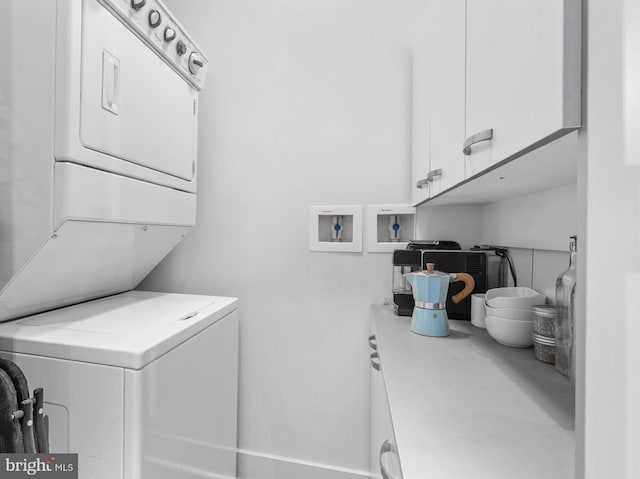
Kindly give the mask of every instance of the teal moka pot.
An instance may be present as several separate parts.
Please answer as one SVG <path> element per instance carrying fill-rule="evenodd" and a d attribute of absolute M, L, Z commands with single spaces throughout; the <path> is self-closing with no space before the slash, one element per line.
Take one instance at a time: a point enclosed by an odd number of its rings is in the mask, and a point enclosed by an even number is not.
<path fill-rule="evenodd" d="M 446 310 L 446 305 L 449 282 L 462 281 L 466 284 L 464 289 L 452 297 L 452 301 L 457 304 L 470 294 L 471 294 L 475 286 L 475 281 L 469 273 L 446 273 L 434 270 L 435 263 L 426 263 L 426 271 L 422 271 L 405 274 L 411 285 L 415 304 L 412 316 L 411 331 L 421 335 L 437 337 L 444 337 L 449 335 L 449 325 Z"/>

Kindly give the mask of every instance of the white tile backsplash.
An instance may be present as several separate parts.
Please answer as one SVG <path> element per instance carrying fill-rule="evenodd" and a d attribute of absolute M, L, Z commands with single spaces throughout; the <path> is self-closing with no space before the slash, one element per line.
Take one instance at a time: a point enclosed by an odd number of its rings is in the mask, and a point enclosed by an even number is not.
<path fill-rule="evenodd" d="M 543 293 L 547 296 L 547 302 L 555 304 L 555 281 L 559 274 L 568 268 L 569 264 L 569 251 L 534 250 L 533 257 L 533 265 L 534 263 L 532 288 Z"/>
<path fill-rule="evenodd" d="M 532 288 L 533 268 L 533 249 L 515 248 L 509 248 L 509 253 L 514 265 L 515 270 L 518 283 L 518 286 L 528 287 Z M 510 273 L 508 275 L 508 286 L 514 286 L 513 279 Z"/>
<path fill-rule="evenodd" d="M 568 267 L 569 255 L 568 251 L 563 251 L 517 248 L 509 248 L 509 252 L 515 267 L 518 282 L 518 286 L 529 287 L 544 294 L 547 298 L 547 303 L 555 303 L 555 282 L 558 275 Z M 513 281 L 509 274 L 509 286 L 513 286 Z"/>

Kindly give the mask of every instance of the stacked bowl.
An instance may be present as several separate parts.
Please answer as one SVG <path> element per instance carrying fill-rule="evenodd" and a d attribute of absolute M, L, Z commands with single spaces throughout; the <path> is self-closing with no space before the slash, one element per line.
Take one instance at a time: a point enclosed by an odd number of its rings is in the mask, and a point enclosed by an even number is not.
<path fill-rule="evenodd" d="M 486 310 L 485 323 L 488 334 L 499 343 L 507 346 L 518 347 L 528 347 L 532 345 L 533 319 L 533 305 L 545 304 L 545 296 L 532 289 L 524 287 L 504 287 L 487 290 L 485 297 L 485 304 Z"/>

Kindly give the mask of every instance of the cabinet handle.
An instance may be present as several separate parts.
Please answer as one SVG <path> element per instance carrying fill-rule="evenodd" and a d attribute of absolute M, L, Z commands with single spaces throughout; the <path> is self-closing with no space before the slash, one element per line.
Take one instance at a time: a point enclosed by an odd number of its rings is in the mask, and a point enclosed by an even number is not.
<path fill-rule="evenodd" d="M 428 174 L 426 178 L 417 181 L 416 186 L 419 190 L 423 188 L 433 181 L 436 177 L 438 177 L 442 176 L 442 169 L 434 169 L 436 170 L 431 170 Z"/>
<path fill-rule="evenodd" d="M 379 358 L 378 352 L 376 351 L 374 351 L 370 356 L 370 361 L 371 365 L 375 370 L 380 371 L 380 362 L 374 360 Z"/>
<path fill-rule="evenodd" d="M 427 178 L 423 178 L 425 179 L 418 180 L 416 184 L 416 188 L 421 189 L 422 189 L 429 184 L 429 180 Z"/>
<path fill-rule="evenodd" d="M 391 441 L 386 439 L 381 446 L 379 456 L 379 464 L 381 475 L 383 479 L 395 479 L 385 468 L 383 460 L 383 456 L 387 453 L 397 453 L 397 450 L 395 446 Z"/>
<path fill-rule="evenodd" d="M 370 348 L 374 350 L 377 350 L 377 340 L 375 336 L 376 335 L 371 335 L 370 337 L 369 335 L 368 341 Z"/>
<path fill-rule="evenodd" d="M 464 141 L 463 148 L 463 153 L 468 156 L 471 155 L 471 147 L 476 144 L 483 141 L 491 140 L 493 137 L 493 129 L 487 129 L 472 136 L 468 138 Z"/>

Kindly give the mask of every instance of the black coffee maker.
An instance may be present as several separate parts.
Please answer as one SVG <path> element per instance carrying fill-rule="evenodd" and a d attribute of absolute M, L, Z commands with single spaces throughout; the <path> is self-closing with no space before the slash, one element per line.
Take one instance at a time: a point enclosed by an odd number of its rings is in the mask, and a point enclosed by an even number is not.
<path fill-rule="evenodd" d="M 414 301 L 411 287 L 404 274 L 424 269 L 423 268 L 423 250 L 460 250 L 461 246 L 456 242 L 452 241 L 432 240 L 421 241 L 417 240 L 410 240 L 406 250 L 395 250 L 393 253 L 393 284 L 392 282 L 394 310 L 395 314 L 402 316 L 411 316 L 414 308 Z"/>
<path fill-rule="evenodd" d="M 473 276 L 475 283 L 473 293 L 483 293 L 492 288 L 508 286 L 507 271 L 507 265 L 510 269 L 514 285 L 518 285 L 514 268 L 506 248 L 491 246 L 475 246 L 469 250 L 462 250 L 458 242 L 448 241 L 410 241 L 406 250 L 394 250 L 393 255 L 393 290 L 394 312 L 400 316 L 411 316 L 414 306 L 414 301 L 411 287 L 406 279 L 406 273 L 423 270 L 426 263 L 434 263 L 443 271 L 457 271 L 469 273 Z M 452 283 L 450 287 L 446 306 L 447 314 L 450 319 L 470 320 L 471 300 L 470 296 L 458 303 L 453 303 L 451 297 L 463 289 L 463 283 Z"/>
<path fill-rule="evenodd" d="M 408 250 L 394 250 L 393 255 L 393 281 L 392 285 L 394 310 L 395 314 L 402 316 L 411 316 L 414 308 L 414 301 L 411 287 L 405 276 L 408 273 L 422 269 L 422 255 L 421 251 L 415 250 Z"/>

